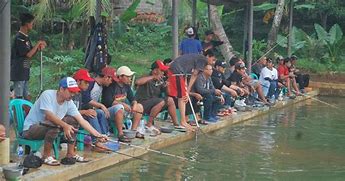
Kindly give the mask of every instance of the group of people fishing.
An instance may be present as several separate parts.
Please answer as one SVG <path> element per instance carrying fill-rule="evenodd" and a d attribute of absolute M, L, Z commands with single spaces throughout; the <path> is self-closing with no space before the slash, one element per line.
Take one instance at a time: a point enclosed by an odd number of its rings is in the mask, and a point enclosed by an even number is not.
<path fill-rule="evenodd" d="M 238 57 L 233 57 L 228 61 L 217 60 L 215 53 L 216 46 L 223 44 L 212 31 L 205 32 L 205 41 L 201 42 L 195 38 L 195 28 L 186 28 L 187 38 L 182 41 L 180 47 L 180 56 L 173 60 L 169 59 L 152 61 L 150 72 L 134 81 L 135 87 L 131 88 L 132 78 L 135 73 L 127 66 L 122 66 L 115 68 L 108 65 L 92 76 L 87 69 L 81 68 L 72 75 L 63 78 L 59 81 L 57 90 L 46 90 L 42 92 L 25 118 L 22 134 L 23 138 L 33 140 L 44 140 L 42 159 L 45 164 L 55 166 L 61 163 L 51 155 L 53 142 L 58 137 L 60 132 L 64 133 L 68 146 L 65 161 L 88 162 L 86 158 L 77 154 L 75 150 L 76 135 L 81 127 L 90 133 L 95 151 L 104 152 L 109 150 L 103 143 L 109 140 L 110 132 L 117 133 L 118 141 L 128 143 L 132 141 L 123 133 L 125 128 L 123 124 L 126 117 L 131 117 L 132 123 L 130 129 L 134 131 L 136 139 L 144 139 L 147 135 L 156 136 L 162 133 L 154 124 L 158 114 L 165 110 L 168 114 L 175 129 L 185 130 L 189 132 L 197 131 L 195 126 L 211 124 L 218 122 L 221 116 L 226 116 L 235 112 L 237 107 L 252 105 L 259 101 L 262 105 L 270 106 L 274 104 L 274 99 L 278 98 L 282 89 L 287 88 L 286 96 L 300 95 L 301 89 L 308 84 L 307 76 L 300 74 L 294 65 L 298 57 L 284 58 L 278 58 L 279 67 L 275 69 L 272 59 L 264 57 L 253 65 L 253 74 L 248 74 L 244 61 Z M 47 45 L 45 41 L 38 41 L 34 47 L 31 43 L 28 34 L 32 27 L 34 17 L 30 14 L 21 14 L 21 27 L 16 35 L 12 49 L 11 66 L 11 80 L 14 84 L 14 97 L 18 99 L 28 99 L 28 83 L 30 75 L 30 59 L 39 51 L 44 49 Z M 145 134 L 137 130 L 143 115 L 149 116 L 145 126 Z M 193 115 L 193 119 L 189 120 L 187 115 Z M 180 119 L 178 119 L 177 108 L 180 114 Z M 254 98 L 254 103 L 249 99 Z"/>

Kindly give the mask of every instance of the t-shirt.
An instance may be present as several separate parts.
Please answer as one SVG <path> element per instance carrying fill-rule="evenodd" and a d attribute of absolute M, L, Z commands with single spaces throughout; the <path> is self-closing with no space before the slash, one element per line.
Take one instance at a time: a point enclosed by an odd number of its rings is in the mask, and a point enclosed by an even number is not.
<path fill-rule="evenodd" d="M 284 65 L 279 65 L 277 69 L 278 73 L 279 76 L 284 75 L 285 76 L 289 75 L 289 69 Z"/>
<path fill-rule="evenodd" d="M 182 40 L 182 41 L 179 48 L 181 52 L 182 55 L 187 54 L 200 54 L 202 52 L 202 48 L 201 43 L 200 41 L 193 38 L 189 38 Z"/>
<path fill-rule="evenodd" d="M 200 71 L 203 71 L 204 67 L 206 66 L 208 62 L 206 57 L 200 54 L 188 54 L 180 56 L 174 60 L 173 61 L 170 66 L 170 70 L 175 74 L 191 74 L 193 69 Z"/>
<path fill-rule="evenodd" d="M 90 93 L 91 99 L 95 101 L 100 102 L 100 100 L 102 93 L 103 87 L 96 82 L 95 82 L 93 87 L 92 88 Z"/>
<path fill-rule="evenodd" d="M 18 32 L 15 37 L 14 40 L 11 50 L 11 72 L 10 77 L 11 75 L 11 81 L 28 81 L 30 76 L 30 59 L 26 57 L 26 55 L 33 47 L 30 40 L 28 36 L 20 32 Z"/>
<path fill-rule="evenodd" d="M 231 84 L 231 82 L 226 80 L 223 73 L 220 72 L 215 69 L 214 68 L 211 76 L 212 82 L 215 88 L 221 90 L 221 88 L 224 86 L 222 85 L 230 86 Z"/>
<path fill-rule="evenodd" d="M 131 85 L 121 85 L 116 82 L 114 82 L 107 87 L 104 87 L 102 94 L 102 103 L 107 107 L 111 107 L 114 100 L 118 101 L 119 102 L 124 102 L 127 100 L 128 100 L 130 104 L 132 102 L 136 99 L 134 99 L 134 94 L 130 86 Z"/>
<path fill-rule="evenodd" d="M 77 94 L 72 98 L 73 102 L 76 106 L 78 110 L 82 110 L 82 103 L 83 105 L 82 100 L 82 94 L 80 93 L 78 94 Z"/>
<path fill-rule="evenodd" d="M 165 88 L 165 84 L 164 81 L 161 81 L 151 80 L 142 85 L 138 86 L 135 97 L 136 100 L 140 103 L 144 101 L 149 99 L 154 98 L 160 97 L 161 93 L 163 92 Z"/>
<path fill-rule="evenodd" d="M 265 85 L 269 83 L 269 81 L 264 79 L 267 77 L 271 79 L 269 80 L 277 80 L 278 78 L 278 74 L 276 69 L 275 68 L 271 68 L 273 69 L 271 70 L 266 67 L 264 67 L 261 72 L 260 75 L 259 79 L 260 83 Z"/>
<path fill-rule="evenodd" d="M 235 71 L 231 74 L 231 75 L 229 79 L 230 82 L 236 82 L 237 86 L 238 85 L 242 82 L 242 78 L 243 78 L 241 74 L 239 72 Z"/>
<path fill-rule="evenodd" d="M 73 102 L 72 100 L 63 102 L 62 104 L 58 104 L 57 99 L 57 91 L 55 90 L 47 90 L 43 92 L 39 98 L 34 104 L 26 118 L 25 118 L 23 130 L 24 131 L 29 129 L 31 125 L 37 124 L 45 121 L 45 111 L 49 111 L 53 113 L 60 119 L 61 119 L 67 115 L 74 116 L 80 115 L 80 114 L 76 106 Z"/>
<path fill-rule="evenodd" d="M 94 80 L 93 82 L 90 82 L 89 85 L 88 89 L 84 91 L 81 91 L 82 98 L 81 99 L 82 102 L 81 107 L 80 109 L 85 110 L 92 108 L 89 104 L 89 102 L 93 100 L 91 96 L 91 92 L 97 83 L 96 84 Z M 96 97 L 95 95 L 94 97 Z"/>

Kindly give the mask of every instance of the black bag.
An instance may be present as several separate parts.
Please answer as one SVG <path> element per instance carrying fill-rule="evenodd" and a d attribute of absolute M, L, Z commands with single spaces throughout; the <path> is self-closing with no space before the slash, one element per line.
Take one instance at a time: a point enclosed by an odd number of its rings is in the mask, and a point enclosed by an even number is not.
<path fill-rule="evenodd" d="M 43 163 L 42 159 L 32 153 L 30 153 L 30 154 L 26 156 L 23 162 L 23 166 L 26 168 L 39 168 L 42 164 Z"/>

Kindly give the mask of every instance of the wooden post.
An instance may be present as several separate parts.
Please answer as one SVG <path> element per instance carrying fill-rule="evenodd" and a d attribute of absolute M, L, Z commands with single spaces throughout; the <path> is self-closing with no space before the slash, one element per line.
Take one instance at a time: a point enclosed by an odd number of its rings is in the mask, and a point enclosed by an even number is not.
<path fill-rule="evenodd" d="M 192 0 L 192 26 L 195 27 L 196 27 L 196 20 L 197 6 L 197 0 Z"/>
<path fill-rule="evenodd" d="M 172 35 L 173 41 L 172 39 L 173 47 L 172 58 L 174 59 L 178 57 L 178 4 L 179 0 L 172 0 L 172 10 L 173 22 L 172 31 L 173 37 Z"/>
<path fill-rule="evenodd" d="M 253 0 L 250 0 L 249 9 L 249 26 L 248 31 L 249 29 L 248 40 L 248 58 L 247 62 L 248 66 L 248 72 L 251 73 L 252 61 L 252 48 L 253 32 Z"/>
<path fill-rule="evenodd" d="M 288 51 L 287 49 L 288 53 L 287 51 L 289 57 L 291 57 L 292 53 L 292 41 L 293 37 L 292 33 L 293 25 L 293 16 L 294 4 L 294 0 L 290 0 L 290 5 L 289 20 L 289 32 L 288 36 L 289 34 L 288 39 Z"/>
<path fill-rule="evenodd" d="M 1 142 L 0 147 L 0 164 L 9 164 L 10 154 L 9 146 L 10 148 L 9 131 L 9 119 L 8 110 L 10 90 L 10 61 L 11 57 L 10 32 L 10 19 L 11 15 L 10 10 L 10 4 L 11 4 L 10 0 L 4 0 L 0 2 L 2 8 L 0 12 L 0 52 L 0 86 L 1 84 L 0 91 L 0 123 L 3 124 L 6 130 L 6 134 L 7 138 Z"/>

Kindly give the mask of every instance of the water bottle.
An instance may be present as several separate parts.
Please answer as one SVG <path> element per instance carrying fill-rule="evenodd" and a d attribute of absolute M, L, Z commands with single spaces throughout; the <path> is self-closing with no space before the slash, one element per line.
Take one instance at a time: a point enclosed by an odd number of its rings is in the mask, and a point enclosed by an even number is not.
<path fill-rule="evenodd" d="M 141 118 L 138 130 L 139 133 L 144 134 L 145 134 L 145 121 L 146 120 L 142 119 Z"/>
<path fill-rule="evenodd" d="M 278 98 L 279 101 L 282 101 L 283 99 L 283 91 L 280 91 Z"/>
<path fill-rule="evenodd" d="M 132 122 L 130 118 L 129 118 L 127 119 L 126 119 L 124 124 L 125 124 L 126 129 L 130 130 L 132 126 Z"/>
<path fill-rule="evenodd" d="M 23 148 L 20 144 L 17 149 L 17 154 L 18 160 L 17 165 L 20 166 L 23 164 L 24 149 Z"/>
<path fill-rule="evenodd" d="M 276 99 L 275 96 L 276 95 L 272 95 L 269 101 L 270 103 L 274 104 Z"/>

